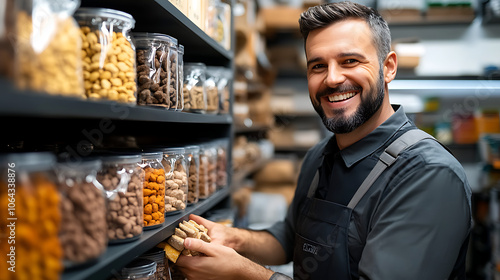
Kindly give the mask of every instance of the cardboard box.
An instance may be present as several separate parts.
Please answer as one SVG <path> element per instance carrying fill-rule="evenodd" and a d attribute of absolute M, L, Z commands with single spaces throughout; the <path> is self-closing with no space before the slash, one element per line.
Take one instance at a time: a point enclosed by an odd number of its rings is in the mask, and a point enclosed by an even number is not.
<path fill-rule="evenodd" d="M 187 15 L 188 7 L 188 1 L 184 0 L 169 0 L 175 7 L 185 15 Z"/>
<path fill-rule="evenodd" d="M 197 25 L 201 30 L 205 30 L 205 23 L 206 13 L 208 5 L 208 0 L 192 0 L 184 1 L 186 0 L 183 1 L 188 2 L 187 13 L 187 17 Z"/>

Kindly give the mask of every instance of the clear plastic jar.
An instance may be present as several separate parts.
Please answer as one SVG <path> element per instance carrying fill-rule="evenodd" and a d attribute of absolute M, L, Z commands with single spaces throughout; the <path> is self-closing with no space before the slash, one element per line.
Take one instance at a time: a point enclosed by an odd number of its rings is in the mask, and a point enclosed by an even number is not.
<path fill-rule="evenodd" d="M 188 192 L 187 201 L 188 205 L 194 204 L 199 201 L 199 183 L 200 161 L 200 147 L 196 145 L 193 145 L 184 147 L 186 154 L 188 174 Z"/>
<path fill-rule="evenodd" d="M 63 253 L 59 236 L 61 224 L 61 214 L 60 207 L 61 197 L 56 186 L 53 170 L 55 158 L 51 153 L 24 153 L 22 154 L 11 154 L 0 156 L 0 206 L 2 210 L 0 223 L 2 235 L 0 245 L 0 260 L 5 271 L 2 275 L 10 274 L 7 268 L 13 254 L 16 271 L 11 279 L 33 279 L 33 275 L 37 275 L 37 279 L 59 279 L 63 268 L 62 258 Z M 15 240 L 15 245 L 7 243 L 8 238 Z M 15 251 L 11 252 L 11 246 L 15 246 Z M 15 224 L 14 228 L 11 223 Z"/>
<path fill-rule="evenodd" d="M 157 280 L 156 271 L 156 267 L 157 265 L 155 261 L 149 259 L 141 258 L 136 258 L 130 263 L 121 270 L 120 276 L 120 280 L 126 279 L 145 280 Z"/>
<path fill-rule="evenodd" d="M 106 214 L 108 243 L 112 244 L 128 242 L 138 239 L 141 235 L 143 231 L 143 199 L 142 192 L 144 177 L 144 172 L 141 168 L 137 166 L 141 159 L 140 155 L 115 155 L 102 157 L 103 166 L 97 175 L 97 179 L 104 189 L 107 199 L 107 210 Z"/>
<path fill-rule="evenodd" d="M 206 65 L 202 63 L 184 63 L 184 83 L 183 87 L 184 103 L 184 111 L 199 113 L 205 113 L 207 108 L 207 100 L 205 87 L 206 73 Z"/>
<path fill-rule="evenodd" d="M 216 169 L 217 155 L 217 151 L 213 143 L 207 143 L 200 145 L 200 172 L 199 187 L 200 199 L 204 199 L 209 197 L 215 192 L 217 188 L 216 183 Z"/>
<path fill-rule="evenodd" d="M 210 114 L 217 114 L 219 110 L 219 104 L 220 100 L 219 91 L 217 85 L 218 80 L 220 77 L 220 71 L 219 67 L 213 67 L 209 66 L 211 67 L 207 67 L 205 84 L 205 88 L 207 97 L 207 108 L 206 112 Z"/>
<path fill-rule="evenodd" d="M 183 58 L 184 54 L 184 46 L 180 44 L 178 46 L 178 60 L 177 58 L 178 64 L 178 76 L 177 74 L 178 85 L 177 90 L 178 88 L 178 100 L 177 111 L 182 111 L 184 108 L 184 93 L 183 89 L 184 79 L 184 62 Z"/>
<path fill-rule="evenodd" d="M 177 147 L 173 148 L 167 148 L 163 150 L 163 160 L 162 162 L 165 167 L 166 188 L 165 193 L 165 212 L 167 215 L 179 213 L 185 209 L 187 204 L 188 184 L 186 162 L 184 155 L 185 151 L 184 148 Z"/>
<path fill-rule="evenodd" d="M 81 40 L 78 30 L 78 26 L 72 16 L 80 1 L 65 0 L 57 1 L 44 1 L 43 5 L 36 0 L 17 1 L 19 11 L 17 15 L 17 28 L 15 50 L 15 80 L 18 87 L 22 89 L 28 89 L 53 95 L 59 95 L 86 98 L 82 73 L 81 48 Z"/>
<path fill-rule="evenodd" d="M 168 63 L 165 67 L 169 69 L 170 77 L 168 81 L 168 92 L 170 99 L 170 110 L 177 110 L 178 107 L 180 107 L 179 102 L 179 94 L 180 96 L 178 85 L 179 87 L 178 76 L 178 56 L 177 43 L 178 45 L 177 39 L 171 36 L 165 35 L 170 38 L 168 45 L 169 53 L 168 60 L 167 58 Z"/>
<path fill-rule="evenodd" d="M 133 33 L 136 49 L 138 96 L 137 105 L 159 106 L 169 109 L 170 107 L 169 80 L 171 76 L 169 64 L 169 49 L 170 37 L 157 33 Z"/>
<path fill-rule="evenodd" d="M 170 280 L 168 264 L 164 249 L 156 247 L 153 247 L 153 248 L 149 250 L 140 257 L 143 258 L 151 260 L 156 262 L 156 275 L 158 280 Z"/>
<path fill-rule="evenodd" d="M 153 229 L 161 226 L 164 222 L 165 210 L 165 192 L 166 174 L 164 165 L 162 163 L 162 158 L 163 154 L 160 152 L 147 152 L 142 154 L 142 160 L 140 166 L 145 172 L 143 188 L 144 206 L 144 229 Z"/>
<path fill-rule="evenodd" d="M 59 189 L 63 197 L 61 205 L 62 220 L 60 238 L 64 254 L 65 266 L 67 268 L 81 265 L 96 261 L 98 257 L 104 253 L 107 247 L 107 241 L 106 200 L 103 189 L 96 179 L 98 170 L 101 169 L 101 160 L 87 160 L 89 161 L 70 162 L 58 163 L 56 170 Z"/>
<path fill-rule="evenodd" d="M 220 97 L 219 110 L 219 114 L 229 114 L 230 96 L 230 88 L 232 84 L 233 78 L 233 72 L 228 68 L 221 68 L 221 74 L 219 78 L 217 87 L 218 87 Z"/>
<path fill-rule="evenodd" d="M 217 189 L 221 189 L 228 186 L 228 181 L 227 172 L 228 174 L 227 165 L 227 153 L 229 145 L 229 143 L 228 139 L 220 139 L 216 141 L 217 156 L 216 167 L 216 181 Z"/>
<path fill-rule="evenodd" d="M 83 72 L 85 92 L 88 98 L 95 100 L 110 100 L 122 103 L 136 104 L 137 98 L 136 75 L 136 58 L 135 47 L 130 37 L 130 30 L 135 26 L 135 21 L 131 15 L 124 12 L 110 9 L 98 8 L 81 8 L 76 11 L 75 17 L 80 25 L 80 36 L 83 40 L 82 45 Z"/>

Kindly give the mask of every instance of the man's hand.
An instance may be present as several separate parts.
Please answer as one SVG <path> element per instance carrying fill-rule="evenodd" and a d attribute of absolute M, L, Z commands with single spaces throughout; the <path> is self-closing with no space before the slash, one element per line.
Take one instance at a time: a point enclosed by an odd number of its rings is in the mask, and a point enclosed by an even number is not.
<path fill-rule="evenodd" d="M 187 256 L 181 255 L 177 261 L 176 265 L 189 280 L 208 279 L 206 280 L 217 279 L 236 279 L 240 280 L 247 279 L 261 279 L 266 280 L 270 278 L 273 272 L 261 266 L 238 254 L 234 249 L 215 243 L 208 243 L 201 240 L 190 238 L 185 238 L 184 245 L 186 249 L 192 250 L 205 254 L 202 256 Z M 201 223 L 208 227 L 209 226 L 200 220 Z"/>
<path fill-rule="evenodd" d="M 230 234 L 231 229 L 221 224 L 216 223 L 193 214 L 191 214 L 188 218 L 204 226 L 208 229 L 208 234 L 212 240 L 212 243 L 224 245 L 235 249 L 234 246 L 230 240 L 231 239 Z"/>

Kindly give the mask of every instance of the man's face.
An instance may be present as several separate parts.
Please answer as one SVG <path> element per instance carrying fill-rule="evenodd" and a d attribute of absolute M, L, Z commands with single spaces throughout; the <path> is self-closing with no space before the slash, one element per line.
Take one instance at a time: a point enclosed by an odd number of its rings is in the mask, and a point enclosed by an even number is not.
<path fill-rule="evenodd" d="M 382 70 L 379 65 L 376 48 L 373 43 L 370 28 L 364 20 L 356 19 L 347 19 L 313 31 L 309 33 L 306 43 L 307 69 L 308 85 L 310 97 L 313 106 L 323 120 L 326 127 L 331 131 L 339 134 L 351 132 L 370 119 L 380 107 L 384 98 L 384 91 L 385 85 Z"/>

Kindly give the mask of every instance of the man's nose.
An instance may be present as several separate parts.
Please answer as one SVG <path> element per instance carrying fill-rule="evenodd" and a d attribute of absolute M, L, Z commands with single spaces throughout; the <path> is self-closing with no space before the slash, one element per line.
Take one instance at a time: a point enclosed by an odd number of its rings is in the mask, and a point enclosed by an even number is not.
<path fill-rule="evenodd" d="M 327 74 L 324 80 L 324 84 L 329 87 L 331 88 L 335 88 L 344 82 L 345 82 L 346 78 L 340 66 L 334 65 L 329 65 L 328 68 Z"/>

